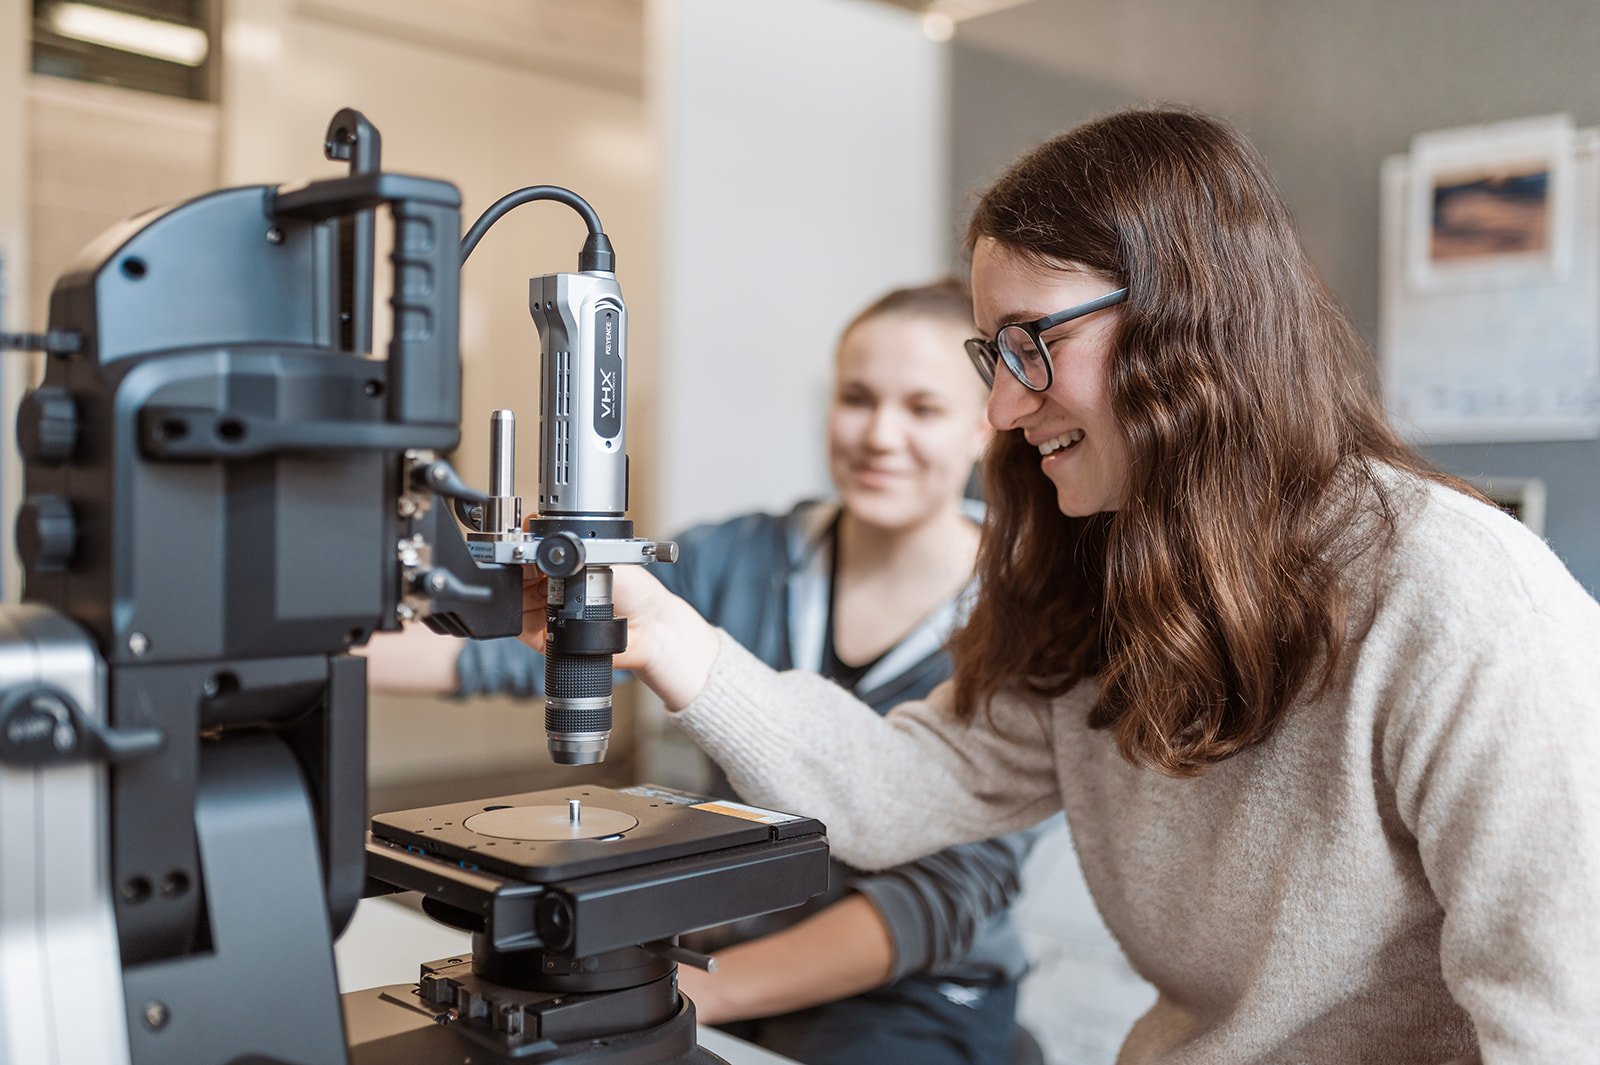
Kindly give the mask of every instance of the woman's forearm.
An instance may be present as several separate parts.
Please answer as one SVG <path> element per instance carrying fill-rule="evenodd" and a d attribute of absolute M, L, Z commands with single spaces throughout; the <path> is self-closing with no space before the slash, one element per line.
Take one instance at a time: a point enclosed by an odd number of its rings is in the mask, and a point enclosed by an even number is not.
<path fill-rule="evenodd" d="M 366 645 L 355 650 L 355 654 L 367 660 L 367 673 L 370 690 L 376 692 L 418 695 L 446 695 L 455 691 L 457 684 L 456 661 L 464 642 L 458 638 L 436 634 L 421 624 L 407 623 L 400 632 L 374 634 Z"/>
<path fill-rule="evenodd" d="M 894 961 L 894 948 L 887 926 L 871 903 L 861 895 L 851 895 L 797 924 L 768 936 L 735 945 L 716 954 L 717 974 L 680 970 L 680 987 L 695 1003 L 702 1023 L 717 1024 L 790 1012 L 852 996 L 882 985 L 889 977 Z"/>
<path fill-rule="evenodd" d="M 832 855 L 862 871 L 888 868 L 955 844 L 991 837 L 1036 823 L 1060 809 L 1054 754 L 1048 740 L 1051 709 L 1018 699 L 996 699 L 987 710 L 965 721 L 950 707 L 951 685 L 936 688 L 927 701 L 903 704 L 884 718 L 829 680 L 801 671 L 776 672 L 719 632 L 717 657 L 699 696 L 675 720 L 723 768 L 735 790 L 749 803 L 816 817 L 826 825 Z"/>

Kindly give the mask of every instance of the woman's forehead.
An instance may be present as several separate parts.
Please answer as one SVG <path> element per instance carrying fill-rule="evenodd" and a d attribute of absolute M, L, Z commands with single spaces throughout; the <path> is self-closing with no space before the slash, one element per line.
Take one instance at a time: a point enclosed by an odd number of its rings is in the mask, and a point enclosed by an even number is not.
<path fill-rule="evenodd" d="M 904 314 L 887 314 L 860 322 L 844 339 L 839 348 L 836 363 L 836 374 L 841 384 L 861 384 L 878 391 L 910 394 L 921 390 L 942 393 L 961 392 L 978 381 L 962 345 L 971 334 L 972 324 L 952 318 Z"/>
<path fill-rule="evenodd" d="M 1065 261 L 1046 263 L 986 237 L 974 249 L 972 279 L 975 319 L 980 329 L 987 333 L 1002 324 L 1035 320 L 1101 294 L 1107 282 L 1083 264 Z"/>

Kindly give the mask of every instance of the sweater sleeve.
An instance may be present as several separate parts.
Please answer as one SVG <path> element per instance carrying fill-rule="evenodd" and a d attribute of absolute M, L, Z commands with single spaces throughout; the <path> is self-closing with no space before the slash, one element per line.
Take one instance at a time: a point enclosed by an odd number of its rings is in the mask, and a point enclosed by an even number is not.
<path fill-rule="evenodd" d="M 951 684 L 942 685 L 925 701 L 904 704 L 883 717 L 828 680 L 801 671 L 775 672 L 721 632 L 719 652 L 701 696 L 674 717 L 726 772 L 732 784 L 746 800 L 806 814 L 825 822 L 834 856 L 858 869 L 877 870 L 907 862 L 952 845 L 985 839 L 1035 824 L 1061 808 L 1051 741 L 1050 704 L 1002 698 L 964 722 L 951 711 Z M 1064 699 L 1084 696 L 1078 689 Z"/>
<path fill-rule="evenodd" d="M 1003 836 L 950 847 L 916 861 L 856 879 L 849 885 L 872 903 L 887 927 L 895 954 L 890 982 L 912 974 L 939 971 L 968 957 L 988 918 L 1012 905 L 1021 889 L 1022 866 L 1046 824 L 1042 824 Z"/>
<path fill-rule="evenodd" d="M 1384 737 L 1384 761 L 1396 788 L 1399 813 L 1415 836 L 1426 876 L 1444 912 L 1440 946 L 1442 974 L 1452 995 L 1470 1014 L 1485 1061 L 1588 1061 L 1600 1045 L 1600 692 L 1600 649 L 1573 631 L 1600 634 L 1593 618 L 1557 620 L 1536 610 L 1515 613 L 1471 645 L 1455 647 L 1450 663 L 1406 699 L 1407 707 Z"/>

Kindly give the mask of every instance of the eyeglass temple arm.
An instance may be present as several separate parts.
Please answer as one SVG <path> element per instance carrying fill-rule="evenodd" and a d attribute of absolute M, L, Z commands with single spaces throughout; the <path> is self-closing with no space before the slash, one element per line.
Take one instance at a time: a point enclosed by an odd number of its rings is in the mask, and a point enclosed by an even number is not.
<path fill-rule="evenodd" d="M 1040 319 L 1033 324 L 1035 329 L 1042 332 L 1068 321 L 1122 302 L 1128 295 L 1128 287 L 1123 287 L 1088 302 Z"/>

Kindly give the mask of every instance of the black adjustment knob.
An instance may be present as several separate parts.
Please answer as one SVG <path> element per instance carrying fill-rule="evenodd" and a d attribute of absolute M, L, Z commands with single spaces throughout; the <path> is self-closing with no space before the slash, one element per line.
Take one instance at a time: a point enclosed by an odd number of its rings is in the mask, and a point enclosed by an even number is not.
<path fill-rule="evenodd" d="M 545 537 L 540 540 L 535 552 L 535 561 L 538 568 L 550 577 L 565 579 L 577 574 L 585 565 L 586 553 L 583 541 L 570 532 L 563 531 Z"/>
<path fill-rule="evenodd" d="M 28 570 L 36 572 L 58 572 L 64 570 L 74 554 L 77 538 L 75 521 L 70 504 L 59 496 L 28 497 L 19 509 L 16 525 L 16 541 L 19 554 Z"/>
<path fill-rule="evenodd" d="M 51 385 L 33 390 L 23 398 L 18 410 L 16 432 L 19 449 L 28 462 L 55 464 L 69 459 L 76 445 L 78 426 L 76 404 L 66 390 Z"/>
<path fill-rule="evenodd" d="M 559 951 L 571 945 L 574 935 L 574 915 L 571 904 L 563 895 L 550 893 L 543 896 L 536 907 L 535 916 L 536 927 L 546 950 Z"/>

